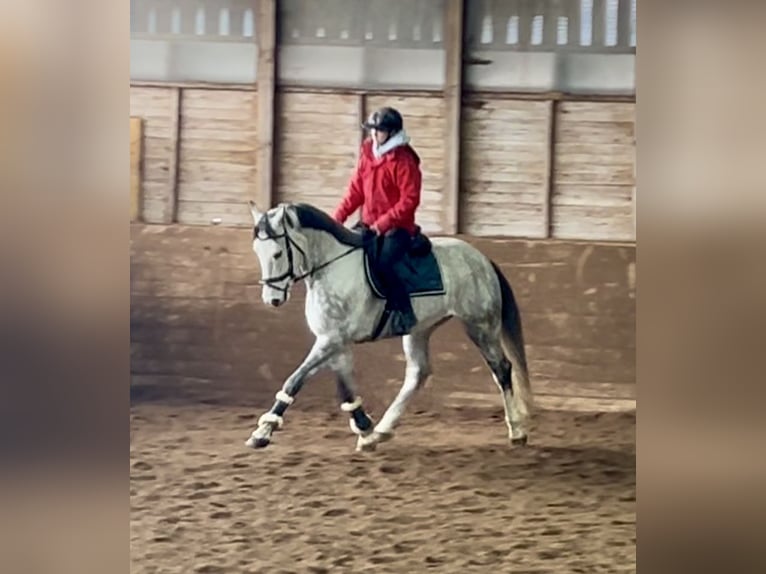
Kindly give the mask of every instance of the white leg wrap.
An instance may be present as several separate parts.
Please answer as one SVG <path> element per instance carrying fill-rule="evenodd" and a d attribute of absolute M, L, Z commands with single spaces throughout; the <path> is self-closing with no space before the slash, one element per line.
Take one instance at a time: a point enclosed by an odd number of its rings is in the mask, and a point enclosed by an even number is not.
<path fill-rule="evenodd" d="M 291 396 L 284 392 L 285 391 L 279 390 L 281 391 L 277 392 L 275 398 L 279 401 L 283 402 L 289 405 L 293 403 L 295 398 Z"/>
<path fill-rule="evenodd" d="M 280 416 L 269 412 L 262 415 L 259 419 L 258 424 L 259 426 L 267 424 L 281 428 L 283 424 L 283 418 Z"/>
<path fill-rule="evenodd" d="M 362 404 L 362 398 L 358 395 L 353 402 L 349 403 L 348 402 L 342 403 L 340 407 L 342 411 L 347 412 L 351 412 L 359 408 Z"/>

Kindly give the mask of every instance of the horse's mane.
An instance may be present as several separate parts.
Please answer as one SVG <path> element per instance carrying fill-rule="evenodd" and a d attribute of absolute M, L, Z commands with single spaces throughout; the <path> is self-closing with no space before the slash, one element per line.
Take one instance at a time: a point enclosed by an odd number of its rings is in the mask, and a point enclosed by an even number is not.
<path fill-rule="evenodd" d="M 350 230 L 336 221 L 329 215 L 325 212 L 309 204 L 303 203 L 295 203 L 290 205 L 292 206 L 297 216 L 301 227 L 311 229 L 323 231 L 329 233 L 337 240 L 346 245 L 359 247 L 363 246 L 362 235 Z"/>

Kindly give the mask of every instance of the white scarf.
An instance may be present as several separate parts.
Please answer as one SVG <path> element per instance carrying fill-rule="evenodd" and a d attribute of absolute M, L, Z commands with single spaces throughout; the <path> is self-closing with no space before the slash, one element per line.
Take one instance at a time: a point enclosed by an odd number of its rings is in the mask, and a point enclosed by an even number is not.
<path fill-rule="evenodd" d="M 411 140 L 404 130 L 401 130 L 389 138 L 384 144 L 379 146 L 375 140 L 373 140 L 373 153 L 376 159 L 378 159 L 388 152 L 398 147 L 408 144 Z"/>

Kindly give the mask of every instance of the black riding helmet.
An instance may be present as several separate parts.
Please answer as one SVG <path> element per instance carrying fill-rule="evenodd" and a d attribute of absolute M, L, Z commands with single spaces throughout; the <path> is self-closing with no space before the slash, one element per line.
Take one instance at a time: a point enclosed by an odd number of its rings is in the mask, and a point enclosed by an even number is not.
<path fill-rule="evenodd" d="M 362 123 L 362 127 L 366 129 L 374 129 L 390 133 L 395 133 L 403 130 L 403 121 L 402 116 L 399 111 L 391 107 L 383 107 L 371 114 L 366 122 Z"/>

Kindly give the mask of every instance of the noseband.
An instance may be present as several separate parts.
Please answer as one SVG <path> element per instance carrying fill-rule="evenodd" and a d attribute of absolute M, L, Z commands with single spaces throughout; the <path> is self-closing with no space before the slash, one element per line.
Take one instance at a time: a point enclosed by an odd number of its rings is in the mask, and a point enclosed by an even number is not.
<path fill-rule="evenodd" d="M 288 265 L 287 271 L 275 277 L 259 280 L 260 285 L 265 285 L 286 295 L 291 284 L 312 276 L 318 271 L 360 248 L 354 247 L 302 274 L 295 274 L 293 246 L 307 262 L 307 256 L 304 250 L 289 236 L 287 223 L 283 223 L 284 232 L 280 234 L 275 231 L 266 212 L 254 228 L 253 239 L 268 239 L 272 240 L 285 239 Z M 277 284 L 287 280 L 283 286 Z"/>

